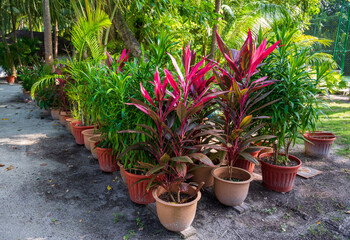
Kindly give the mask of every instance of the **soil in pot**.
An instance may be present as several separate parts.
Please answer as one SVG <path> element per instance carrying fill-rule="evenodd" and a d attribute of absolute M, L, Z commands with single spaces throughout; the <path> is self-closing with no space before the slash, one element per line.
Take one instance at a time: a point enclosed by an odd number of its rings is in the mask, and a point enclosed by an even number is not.
<path fill-rule="evenodd" d="M 298 158 L 292 155 L 289 155 L 289 166 L 278 166 L 267 162 L 271 161 L 271 156 L 273 156 L 273 153 L 265 153 L 260 156 L 261 169 L 262 173 L 262 182 L 263 186 L 270 190 L 278 192 L 288 192 L 292 190 L 297 172 L 302 163 Z M 268 161 L 266 162 L 263 160 L 265 159 Z M 285 154 L 279 154 L 283 156 Z"/>
<path fill-rule="evenodd" d="M 149 181 L 148 179 L 152 179 L 153 175 L 149 176 L 135 174 L 131 173 L 127 170 L 124 169 L 124 171 L 128 188 L 129 192 L 130 199 L 134 202 L 140 204 L 146 204 L 153 203 L 155 200 L 153 196 L 152 195 L 152 190 L 154 189 L 150 189 L 147 193 L 146 189 L 147 185 L 148 185 Z M 141 181 L 140 182 L 141 179 L 145 179 Z"/>
<path fill-rule="evenodd" d="M 307 132 L 303 135 L 305 139 L 309 140 L 308 141 L 304 141 L 305 149 L 305 153 L 310 156 L 319 157 L 327 157 L 329 154 L 334 141 L 335 141 L 336 137 L 333 133 L 327 132 L 317 131 L 313 133 Z"/>
<path fill-rule="evenodd" d="M 182 231 L 190 227 L 195 217 L 196 212 L 197 204 L 201 197 L 201 193 L 199 191 L 196 197 L 191 201 L 180 204 L 176 204 L 170 201 L 165 201 L 161 198 L 168 198 L 163 194 L 167 192 L 164 188 L 160 187 L 154 189 L 152 193 L 156 201 L 156 205 L 157 213 L 159 219 L 162 225 L 167 229 L 171 231 Z M 195 190 L 194 186 L 189 186 L 188 191 L 184 194 L 190 195 L 194 194 Z"/>
<path fill-rule="evenodd" d="M 84 143 L 84 138 L 82 132 L 83 131 L 85 130 L 94 128 L 94 126 L 80 126 L 81 122 L 82 121 L 74 121 L 76 122 L 71 122 L 71 124 L 76 143 L 79 145 L 83 145 Z"/>
<path fill-rule="evenodd" d="M 214 190 L 216 198 L 223 204 L 229 206 L 236 206 L 241 205 L 246 198 L 249 190 L 250 183 L 254 178 L 252 174 L 245 170 L 237 167 L 232 167 L 232 175 L 230 179 L 229 172 L 229 167 L 220 167 L 212 170 L 212 174 L 214 178 Z M 231 181 L 232 178 L 237 180 L 235 181 Z"/>
<path fill-rule="evenodd" d="M 117 155 L 113 152 L 113 149 L 96 147 L 96 151 L 98 158 L 100 169 L 105 172 L 114 172 L 120 169 L 117 163 L 117 158 L 116 160 Z"/>

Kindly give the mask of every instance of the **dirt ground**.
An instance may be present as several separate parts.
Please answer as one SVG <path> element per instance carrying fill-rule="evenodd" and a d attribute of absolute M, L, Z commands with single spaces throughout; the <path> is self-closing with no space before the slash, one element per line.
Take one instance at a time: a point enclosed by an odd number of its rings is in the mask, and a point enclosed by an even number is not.
<path fill-rule="evenodd" d="M 135 204 L 130 201 L 126 187 L 122 184 L 119 173 L 107 174 L 99 170 L 98 163 L 84 147 L 76 145 L 72 136 L 56 121 L 33 104 L 24 102 L 20 86 L 14 85 L 0 84 L 0 164 L 6 165 L 0 168 L 0 240 L 49 239 L 180 239 L 179 235 L 165 230 L 154 215 L 144 206 Z M 307 180 L 297 176 L 293 191 L 283 194 L 267 190 L 261 185 L 261 181 L 252 181 L 246 202 L 252 209 L 242 214 L 236 213 L 232 208 L 221 205 L 215 198 L 211 189 L 205 189 L 199 202 L 196 217 L 192 225 L 197 231 L 196 236 L 190 239 L 344 239 L 350 239 L 350 159 L 334 155 L 334 149 L 342 146 L 334 146 L 331 155 L 326 159 L 309 158 L 305 156 L 303 146 L 299 145 L 294 148 L 292 153 L 300 158 L 304 165 L 323 171 L 322 174 Z M 256 167 L 256 172 L 260 172 L 260 167 Z"/>

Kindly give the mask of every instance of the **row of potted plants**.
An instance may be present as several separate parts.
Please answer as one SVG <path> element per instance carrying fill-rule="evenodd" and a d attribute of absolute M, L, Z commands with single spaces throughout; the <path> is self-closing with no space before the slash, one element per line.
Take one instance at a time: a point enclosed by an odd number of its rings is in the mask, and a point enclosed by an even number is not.
<path fill-rule="evenodd" d="M 229 49 L 217 33 L 216 39 L 225 64 L 203 58 L 197 63 L 195 52 L 190 50 L 189 46 L 183 49 L 181 66 L 170 53 L 171 70 L 164 66 L 164 71 L 158 71 L 151 57 L 148 63 L 143 57 L 136 62 L 128 61 L 129 53 L 124 50 L 120 57 L 115 59 L 107 53 L 107 59 L 105 63 L 98 59 L 93 59 L 67 62 L 56 70 L 56 74 L 50 77 L 55 79 L 61 107 L 60 122 L 73 132 L 77 144 L 84 145 L 91 150 L 93 155 L 98 158 L 101 170 L 107 172 L 120 171 L 128 186 L 131 200 L 140 204 L 147 204 L 156 201 L 158 217 L 163 226 L 172 231 L 180 231 L 189 227 L 194 218 L 201 187 L 213 185 L 215 195 L 220 202 L 229 206 L 241 205 L 248 193 L 254 167 L 261 162 L 263 185 L 269 189 L 280 192 L 287 192 L 292 189 L 297 170 L 301 165 L 301 161 L 288 153 L 298 136 L 298 129 L 314 129 L 317 118 L 317 80 L 312 79 L 306 63 L 306 50 L 297 48 L 290 40 L 293 34 L 277 28 L 275 36 L 268 41 L 259 35 L 255 41 L 249 31 L 245 42 L 240 50 Z M 42 82 L 33 87 L 33 96 Z M 154 69 L 153 81 L 148 81 Z M 198 183 L 194 186 L 189 184 L 190 180 Z"/>

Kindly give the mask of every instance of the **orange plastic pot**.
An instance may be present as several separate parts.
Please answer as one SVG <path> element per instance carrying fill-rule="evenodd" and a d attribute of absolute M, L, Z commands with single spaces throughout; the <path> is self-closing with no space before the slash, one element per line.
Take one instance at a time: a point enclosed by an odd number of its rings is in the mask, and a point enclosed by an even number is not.
<path fill-rule="evenodd" d="M 156 201 L 156 205 L 157 215 L 162 225 L 167 229 L 171 231 L 175 231 L 177 232 L 182 231 L 190 227 L 195 217 L 197 206 L 197 204 L 201 197 L 201 193 L 199 192 L 197 193 L 197 197 L 192 201 L 180 204 L 176 204 L 164 201 L 158 197 L 167 191 L 162 187 L 157 187 L 159 188 L 154 189 L 152 193 Z M 189 186 L 187 194 L 191 195 L 195 193 L 195 189 L 193 186 Z"/>
<path fill-rule="evenodd" d="M 119 166 L 118 166 L 115 153 L 113 153 L 113 150 L 108 148 L 104 148 L 96 147 L 96 150 L 98 158 L 100 169 L 105 172 L 114 172 L 118 170 L 119 170 Z"/>
<path fill-rule="evenodd" d="M 97 152 L 95 147 L 98 141 L 99 143 L 100 139 L 100 134 L 98 134 L 93 136 L 89 138 L 88 139 L 88 140 L 90 144 L 90 149 L 92 154 L 95 159 L 98 159 Z"/>
<path fill-rule="evenodd" d="M 66 121 L 66 127 L 68 131 L 72 134 L 73 134 L 73 132 L 71 122 L 78 121 L 77 119 L 71 118 L 67 118 Z"/>
<path fill-rule="evenodd" d="M 6 78 L 7 82 L 11 84 L 15 82 L 15 76 L 7 76 Z"/>
<path fill-rule="evenodd" d="M 118 163 L 117 163 L 119 167 L 120 171 L 121 178 L 124 184 L 125 183 L 126 185 L 127 181 L 126 183 L 126 179 L 124 167 L 118 160 Z"/>
<path fill-rule="evenodd" d="M 327 132 L 317 131 L 313 133 L 311 132 L 307 132 L 303 135 L 305 139 L 306 139 L 311 142 L 304 141 L 305 149 L 305 153 L 310 156 L 319 157 L 327 157 L 329 154 L 334 141 L 335 141 L 336 137 L 333 133 Z"/>
<path fill-rule="evenodd" d="M 59 120 L 61 125 L 65 126 L 66 124 L 66 119 L 65 121 L 66 116 L 68 119 L 70 116 L 68 112 L 62 111 L 61 111 L 59 115 Z"/>
<path fill-rule="evenodd" d="M 302 163 L 300 159 L 292 155 L 288 155 L 288 159 L 294 161 L 299 164 L 295 166 L 279 166 L 270 164 L 260 160 L 261 165 L 262 177 L 262 182 L 263 186 L 270 190 L 278 192 L 288 192 L 292 190 L 297 172 Z M 272 156 L 274 153 L 265 153 L 260 155 L 260 159 L 266 156 Z M 283 156 L 286 154 L 279 154 Z"/>
<path fill-rule="evenodd" d="M 129 171 L 124 171 L 128 188 L 129 192 L 130 199 L 134 202 L 140 204 L 146 204 L 153 203 L 155 200 L 153 196 L 152 195 L 152 190 L 154 189 L 150 189 L 147 193 L 146 188 L 150 180 L 147 179 L 151 179 L 153 176 L 138 175 L 127 172 Z M 136 182 L 142 179 L 146 179 L 137 183 Z"/>
<path fill-rule="evenodd" d="M 86 149 L 91 150 L 91 148 L 90 143 L 88 139 L 93 136 L 96 135 L 96 130 L 94 127 L 93 129 L 89 129 L 82 131 L 82 132 L 84 139 L 84 144 L 86 148 Z"/>
<path fill-rule="evenodd" d="M 242 158 L 238 158 L 233 165 L 235 167 L 241 168 L 246 170 L 251 173 L 254 171 L 255 164 L 247 160 Z M 260 151 L 255 151 L 257 152 L 253 152 L 249 153 L 254 157 L 257 158 Z"/>
<path fill-rule="evenodd" d="M 77 126 L 82 123 L 80 122 L 82 121 L 73 121 L 75 122 L 71 122 L 71 124 L 76 143 L 79 145 L 83 145 L 84 143 L 84 138 L 82 132 L 83 131 L 85 130 L 94 128 L 94 126 Z"/>

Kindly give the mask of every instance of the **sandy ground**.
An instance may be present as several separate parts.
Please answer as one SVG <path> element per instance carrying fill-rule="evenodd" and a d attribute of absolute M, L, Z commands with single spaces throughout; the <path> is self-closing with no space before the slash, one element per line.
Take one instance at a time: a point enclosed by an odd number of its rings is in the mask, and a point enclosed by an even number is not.
<path fill-rule="evenodd" d="M 145 207 L 132 203 L 129 199 L 127 189 L 121 182 L 119 173 L 107 174 L 99 170 L 98 163 L 84 147 L 76 145 L 72 136 L 56 121 L 33 104 L 24 102 L 20 86 L 16 85 L 9 86 L 3 82 L 0 87 L 0 164 L 6 165 L 0 168 L 0 240 L 37 239 L 124 239 L 180 239 L 178 235 L 164 229 L 156 217 Z M 299 157 L 305 165 L 321 170 L 323 174 L 307 180 L 297 177 L 294 188 L 291 192 L 283 194 L 266 190 L 258 180 L 252 182 L 246 203 L 251 206 L 251 210 L 240 215 L 231 208 L 221 205 L 212 194 L 212 189 L 204 190 L 198 205 L 197 214 L 193 225 L 197 230 L 197 235 L 191 239 L 346 239 L 350 239 L 350 197 L 350 159 L 331 154 L 327 159 L 306 158 L 302 145 L 294 147 L 293 153 Z M 257 166 L 255 172 L 260 170 Z M 108 190 L 108 184 L 112 189 Z M 6 169 L 13 166 L 11 170 Z"/>

